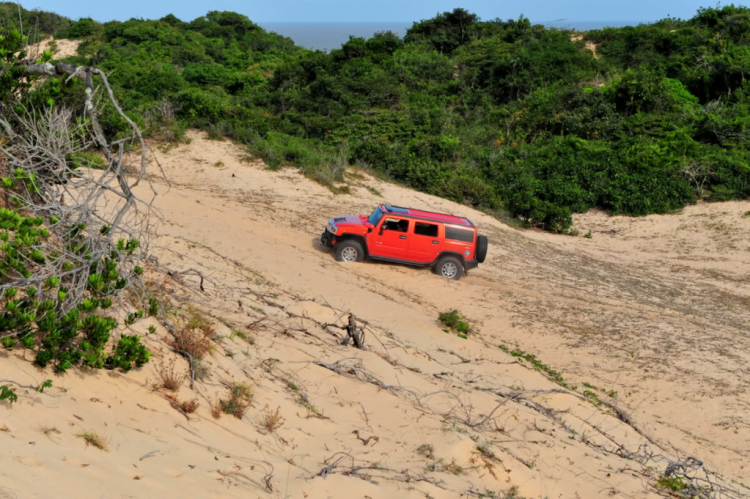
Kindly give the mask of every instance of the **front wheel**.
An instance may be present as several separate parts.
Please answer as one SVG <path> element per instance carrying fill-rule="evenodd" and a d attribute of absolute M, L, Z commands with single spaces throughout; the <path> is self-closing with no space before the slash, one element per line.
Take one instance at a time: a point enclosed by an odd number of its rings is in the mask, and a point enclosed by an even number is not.
<path fill-rule="evenodd" d="M 435 273 L 448 279 L 454 280 L 458 280 L 463 276 L 464 270 L 463 264 L 457 257 L 448 256 L 440 259 L 434 269 Z"/>
<path fill-rule="evenodd" d="M 345 240 L 337 243 L 335 251 L 335 260 L 343 262 L 362 262 L 364 259 L 364 251 L 362 245 L 356 241 L 352 240 Z"/>

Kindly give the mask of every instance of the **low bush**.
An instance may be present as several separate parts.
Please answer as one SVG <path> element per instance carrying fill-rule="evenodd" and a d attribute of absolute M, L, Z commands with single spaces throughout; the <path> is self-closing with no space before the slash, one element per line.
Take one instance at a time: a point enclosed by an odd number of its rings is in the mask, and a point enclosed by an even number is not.
<path fill-rule="evenodd" d="M 209 353 L 213 350 L 213 345 L 212 340 L 214 333 L 214 329 L 212 323 L 207 319 L 203 313 L 193 307 L 187 308 L 182 327 L 177 327 L 168 343 L 177 352 L 183 354 L 189 354 L 193 362 L 200 361 Z"/>
<path fill-rule="evenodd" d="M 251 387 L 244 383 L 233 383 L 229 388 L 229 397 L 226 399 L 220 399 L 218 406 L 221 412 L 231 415 L 238 419 L 242 419 L 247 411 L 253 400 L 253 392 Z"/>
<path fill-rule="evenodd" d="M 468 334 L 476 332 L 469 324 L 466 319 L 462 317 L 458 311 L 454 309 L 448 312 L 440 313 L 438 319 L 441 323 L 457 333 L 462 338 L 466 339 Z"/>

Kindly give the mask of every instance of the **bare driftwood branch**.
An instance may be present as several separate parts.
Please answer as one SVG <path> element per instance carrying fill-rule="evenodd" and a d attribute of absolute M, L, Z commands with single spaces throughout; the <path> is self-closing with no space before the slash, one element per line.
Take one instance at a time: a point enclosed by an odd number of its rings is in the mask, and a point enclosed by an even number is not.
<path fill-rule="evenodd" d="M 320 324 L 320 326 L 324 329 L 331 327 L 337 328 L 346 331 L 347 335 L 342 341 L 342 346 L 348 346 L 349 341 L 352 340 L 356 348 L 361 349 L 364 347 L 365 335 L 364 327 L 358 327 L 356 318 L 353 314 L 349 314 L 348 320 L 348 324 L 344 326 L 330 323 Z"/>

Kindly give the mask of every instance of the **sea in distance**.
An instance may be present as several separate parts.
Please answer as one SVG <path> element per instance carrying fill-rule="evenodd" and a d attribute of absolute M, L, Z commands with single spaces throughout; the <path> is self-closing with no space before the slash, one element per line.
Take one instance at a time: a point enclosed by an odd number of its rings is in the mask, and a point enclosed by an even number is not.
<path fill-rule="evenodd" d="M 284 22 L 260 22 L 259 24 L 265 29 L 290 38 L 298 45 L 315 50 L 329 51 L 338 48 L 349 39 L 349 36 L 368 38 L 381 31 L 391 31 L 403 37 L 412 23 L 398 22 L 367 22 L 351 23 L 345 22 L 333 23 L 311 22 L 296 22 L 292 23 Z M 639 21 L 625 22 L 620 21 L 614 22 L 607 21 L 595 22 L 578 22 L 563 20 L 560 21 L 541 23 L 549 27 L 554 27 L 562 29 L 574 29 L 578 31 L 584 31 L 609 27 L 620 27 L 630 25 L 638 25 Z"/>

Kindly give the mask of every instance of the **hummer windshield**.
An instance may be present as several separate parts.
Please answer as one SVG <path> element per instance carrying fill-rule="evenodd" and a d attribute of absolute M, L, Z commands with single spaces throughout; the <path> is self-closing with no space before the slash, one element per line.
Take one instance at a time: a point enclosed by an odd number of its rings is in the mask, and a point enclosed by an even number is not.
<path fill-rule="evenodd" d="M 372 214 L 369 216 L 368 221 L 371 225 L 376 226 L 379 222 L 384 214 L 380 207 L 376 207 Z"/>

